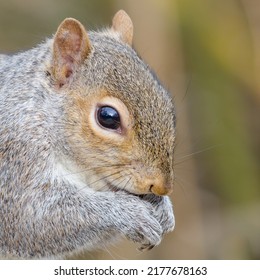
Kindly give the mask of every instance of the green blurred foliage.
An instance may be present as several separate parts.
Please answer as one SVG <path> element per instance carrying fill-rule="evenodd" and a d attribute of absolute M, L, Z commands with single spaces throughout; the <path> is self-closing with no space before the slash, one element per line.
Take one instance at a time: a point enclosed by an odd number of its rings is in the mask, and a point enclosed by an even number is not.
<path fill-rule="evenodd" d="M 185 52 L 185 60 L 188 68 L 192 75 L 194 93 L 189 100 L 191 109 L 195 117 L 193 125 L 194 134 L 204 134 L 204 140 L 216 147 L 201 162 L 202 168 L 207 170 L 210 175 L 210 182 L 208 187 L 213 189 L 221 195 L 225 203 L 249 203 L 253 200 L 258 200 L 260 190 L 259 185 L 260 179 L 257 167 L 257 159 L 250 145 L 250 131 L 246 124 L 247 113 L 250 108 L 246 107 L 246 98 L 253 85 L 252 78 L 254 71 L 252 39 L 250 41 L 250 31 L 242 8 L 237 1 L 218 1 L 214 0 L 202 1 L 179 0 L 178 7 L 180 22 L 180 26 Z M 252 81 L 250 87 L 245 86 Z"/>

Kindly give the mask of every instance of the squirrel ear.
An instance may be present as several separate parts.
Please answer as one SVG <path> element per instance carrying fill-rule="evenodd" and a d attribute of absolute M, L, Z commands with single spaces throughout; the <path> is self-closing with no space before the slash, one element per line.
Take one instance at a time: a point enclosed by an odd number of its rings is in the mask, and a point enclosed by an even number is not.
<path fill-rule="evenodd" d="M 133 35 L 133 24 L 131 19 L 127 13 L 123 10 L 119 10 L 115 15 L 113 18 L 112 23 L 112 28 L 119 33 L 121 38 L 123 41 L 131 46 L 132 45 Z"/>
<path fill-rule="evenodd" d="M 76 69 L 76 67 L 84 61 L 88 55 L 90 51 L 91 47 L 88 37 L 87 33 L 83 25 L 78 21 L 72 18 L 66 18 L 60 25 L 54 37 L 53 49 L 52 72 L 53 76 L 59 87 L 61 87 L 68 82 L 71 76 Z"/>

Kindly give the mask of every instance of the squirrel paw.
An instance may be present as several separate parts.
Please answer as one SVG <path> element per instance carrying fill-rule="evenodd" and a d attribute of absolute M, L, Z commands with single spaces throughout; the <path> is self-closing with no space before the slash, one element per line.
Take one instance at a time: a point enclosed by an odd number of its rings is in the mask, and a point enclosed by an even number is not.
<path fill-rule="evenodd" d="M 169 233 L 167 232 L 173 231 L 175 224 L 175 218 L 174 216 L 172 204 L 168 196 L 158 196 L 151 194 L 147 195 L 144 195 L 143 194 L 142 199 L 149 202 L 153 205 L 154 209 L 154 214 L 157 220 L 160 224 L 162 228 L 164 234 Z"/>
<path fill-rule="evenodd" d="M 152 205 L 145 201 L 141 201 L 138 197 L 139 203 L 135 203 L 135 208 L 130 212 L 132 217 L 128 217 L 129 223 L 125 224 L 124 231 L 125 236 L 133 242 L 141 244 L 139 248 L 140 251 L 149 250 L 160 243 L 163 234 L 163 230 L 160 224 L 156 218 L 154 210 Z M 140 201 L 142 203 L 140 206 Z"/>

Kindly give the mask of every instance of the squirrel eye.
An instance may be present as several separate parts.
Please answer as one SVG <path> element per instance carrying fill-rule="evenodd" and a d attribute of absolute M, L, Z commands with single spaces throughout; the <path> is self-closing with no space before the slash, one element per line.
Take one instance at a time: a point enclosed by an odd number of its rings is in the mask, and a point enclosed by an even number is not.
<path fill-rule="evenodd" d="M 120 126 L 120 117 L 118 112 L 112 107 L 106 106 L 102 106 L 104 107 L 100 107 L 97 112 L 97 119 L 100 125 L 105 128 L 110 129 L 117 130 Z"/>

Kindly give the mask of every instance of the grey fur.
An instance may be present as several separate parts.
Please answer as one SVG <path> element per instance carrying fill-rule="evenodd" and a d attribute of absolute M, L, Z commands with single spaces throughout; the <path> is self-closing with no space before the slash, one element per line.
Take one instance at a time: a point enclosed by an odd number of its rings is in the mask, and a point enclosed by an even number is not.
<path fill-rule="evenodd" d="M 102 247 L 122 236 L 141 244 L 141 249 L 150 248 L 160 243 L 163 234 L 173 229 L 174 219 L 171 203 L 168 197 L 161 197 L 150 194 L 139 196 L 120 190 L 115 192 L 105 189 L 96 190 L 92 187 L 90 178 L 99 178 L 104 185 L 106 181 L 98 176 L 90 167 L 97 168 L 104 163 L 104 156 L 109 163 L 120 163 L 121 155 L 118 150 L 100 151 L 75 137 L 78 127 L 77 120 L 67 118 L 71 111 L 77 111 L 74 101 L 69 93 L 73 91 L 86 100 L 100 89 L 105 89 L 124 102 L 135 119 L 136 144 L 124 157 L 130 160 L 139 160 L 145 165 L 160 169 L 170 182 L 173 178 L 173 153 L 175 134 L 175 114 L 171 99 L 147 66 L 137 55 L 133 49 L 104 32 L 90 32 L 89 36 L 92 46 L 92 50 L 84 64 L 79 66 L 68 87 L 57 92 L 51 73 L 52 49 L 53 39 L 49 39 L 44 43 L 31 50 L 11 56 L 0 56 L 0 253 L 3 257 L 28 258 L 60 258 L 81 250 L 90 250 Z M 80 173 L 80 184 L 76 179 L 74 183 L 58 171 L 59 162 L 72 163 Z M 67 167 L 68 175 L 73 172 L 69 163 Z M 125 172 L 125 166 L 119 172 Z"/>

